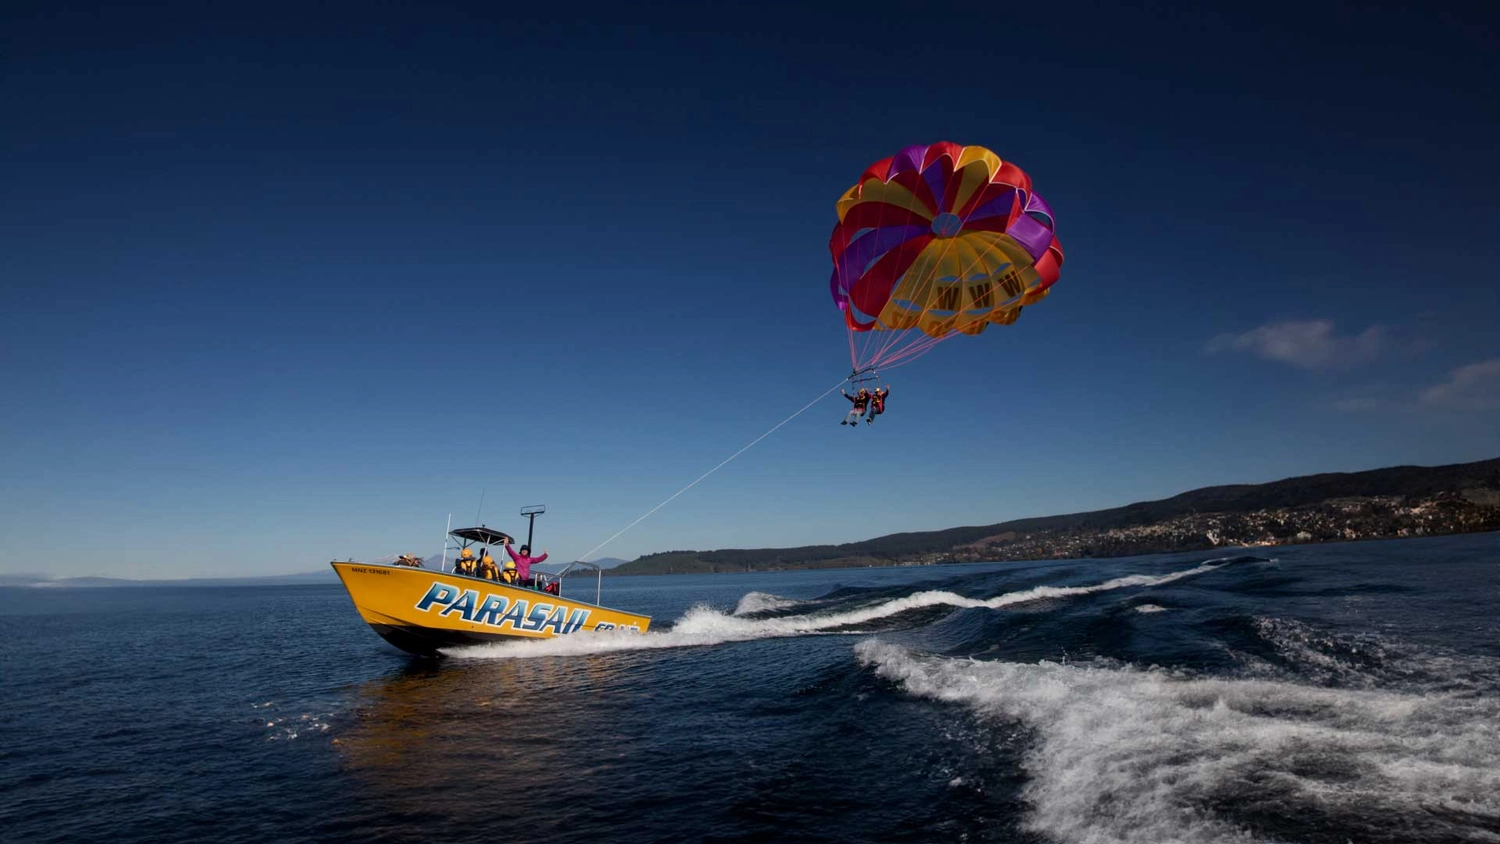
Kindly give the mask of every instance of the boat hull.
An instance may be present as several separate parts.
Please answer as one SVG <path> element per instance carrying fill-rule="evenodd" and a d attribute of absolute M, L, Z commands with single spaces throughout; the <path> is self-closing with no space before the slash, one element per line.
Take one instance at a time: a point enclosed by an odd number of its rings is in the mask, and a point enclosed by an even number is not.
<path fill-rule="evenodd" d="M 649 630 L 650 618 L 548 593 L 487 580 L 417 568 L 349 562 L 331 563 L 363 619 L 385 640 L 400 649 L 416 655 L 433 656 L 442 648 L 501 641 L 553 638 L 587 630 Z"/>

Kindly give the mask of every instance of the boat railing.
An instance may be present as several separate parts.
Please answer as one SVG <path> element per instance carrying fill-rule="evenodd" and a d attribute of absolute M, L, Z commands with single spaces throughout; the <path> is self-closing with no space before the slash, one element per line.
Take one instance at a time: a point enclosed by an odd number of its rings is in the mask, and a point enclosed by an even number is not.
<path fill-rule="evenodd" d="M 595 578 L 596 593 L 594 603 L 602 606 L 602 569 L 597 565 L 583 561 L 573 561 L 554 572 L 537 568 L 533 569 L 534 575 L 539 575 L 558 583 L 558 593 L 560 596 L 562 580 L 570 576 L 586 576 L 591 572 Z M 474 579 L 484 579 L 473 575 L 464 575 L 454 571 L 449 571 L 446 566 L 440 563 L 438 570 L 446 574 Z M 378 562 L 376 563 L 363 563 L 367 565 L 404 565 L 397 562 Z M 420 561 L 416 568 L 426 568 L 422 563 L 427 561 Z M 345 562 L 357 562 L 351 558 Z"/>
<path fill-rule="evenodd" d="M 599 566 L 582 561 L 572 561 L 554 573 L 540 572 L 559 583 L 559 593 L 561 589 L 561 581 L 568 576 L 586 576 L 590 571 L 594 574 L 596 581 L 596 597 L 594 602 L 596 605 L 601 604 L 602 592 L 602 570 Z"/>

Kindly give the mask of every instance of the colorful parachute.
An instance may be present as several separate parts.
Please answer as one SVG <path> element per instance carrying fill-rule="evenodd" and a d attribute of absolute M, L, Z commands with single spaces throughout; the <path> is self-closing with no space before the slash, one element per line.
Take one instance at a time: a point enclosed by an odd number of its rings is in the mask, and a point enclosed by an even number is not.
<path fill-rule="evenodd" d="M 913 146 L 871 166 L 837 203 L 838 222 L 829 244 L 834 266 L 830 288 L 848 328 L 853 369 L 855 373 L 904 364 L 952 336 L 979 334 L 991 323 L 1007 325 L 1015 321 L 1023 307 L 1043 299 L 1058 278 L 1063 256 L 1051 207 L 1032 190 L 1031 180 L 1022 170 L 983 147 L 940 142 L 929 146 Z"/>

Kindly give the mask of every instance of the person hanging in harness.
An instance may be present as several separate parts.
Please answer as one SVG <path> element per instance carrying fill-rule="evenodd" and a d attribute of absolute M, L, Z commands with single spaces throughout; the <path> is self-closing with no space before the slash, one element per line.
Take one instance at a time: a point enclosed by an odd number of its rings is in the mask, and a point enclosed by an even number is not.
<path fill-rule="evenodd" d="M 865 420 L 867 424 L 872 424 L 876 416 L 883 414 L 885 407 L 886 398 L 890 392 L 890 388 L 887 386 L 882 388 L 878 388 L 870 395 L 870 408 Z"/>
<path fill-rule="evenodd" d="M 536 588 L 531 571 L 531 564 L 545 561 L 548 555 L 545 551 L 535 558 L 530 555 L 530 548 L 527 544 L 520 546 L 519 553 L 507 542 L 505 548 L 511 560 L 515 562 L 520 584 Z"/>
<path fill-rule="evenodd" d="M 467 576 L 474 576 L 476 572 L 476 562 L 473 551 L 468 548 L 464 548 L 454 566 L 454 571 L 459 574 Z"/>
<path fill-rule="evenodd" d="M 490 553 L 485 549 L 479 563 L 479 576 L 487 580 L 498 580 L 500 576 L 500 571 Z"/>
<path fill-rule="evenodd" d="M 870 402 L 870 394 L 867 388 L 860 388 L 854 396 L 850 396 L 847 392 L 841 391 L 844 396 L 852 402 L 853 408 L 840 424 L 857 426 L 860 417 L 865 414 Z"/>

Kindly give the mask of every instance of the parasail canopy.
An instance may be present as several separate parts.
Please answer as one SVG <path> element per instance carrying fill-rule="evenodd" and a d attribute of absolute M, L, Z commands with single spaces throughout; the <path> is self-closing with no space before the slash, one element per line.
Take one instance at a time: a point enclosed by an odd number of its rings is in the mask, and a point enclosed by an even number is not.
<path fill-rule="evenodd" d="M 1042 300 L 1059 277 L 1063 256 L 1051 207 L 1033 189 L 1029 175 L 986 148 L 941 142 L 926 146 L 912 146 L 871 166 L 837 202 L 838 221 L 829 243 L 834 268 L 829 288 L 848 329 L 853 370 L 858 372 L 904 364 L 953 336 L 978 334 L 991 324 L 1010 325 L 1025 306 Z"/>

